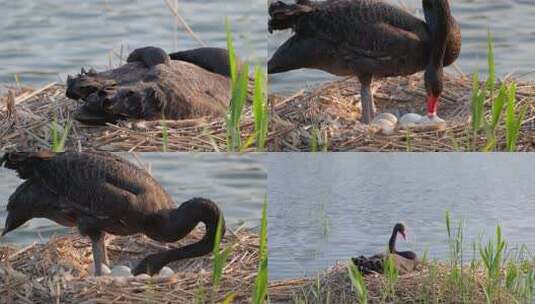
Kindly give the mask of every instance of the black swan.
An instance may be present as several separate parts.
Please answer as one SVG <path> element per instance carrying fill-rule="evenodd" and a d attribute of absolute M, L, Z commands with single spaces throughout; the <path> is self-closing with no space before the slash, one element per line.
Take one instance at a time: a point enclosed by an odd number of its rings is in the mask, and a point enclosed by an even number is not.
<path fill-rule="evenodd" d="M 296 4 L 286 4 L 280 1 L 272 3 L 269 7 L 269 31 L 291 29 L 296 33 L 279 47 L 268 63 L 268 73 L 278 73 L 303 68 L 319 69 L 338 76 L 357 75 L 361 84 L 362 122 L 367 124 L 371 122 L 375 113 L 373 98 L 370 88 L 373 78 L 409 75 L 425 69 L 425 86 L 427 93 L 427 123 L 443 123 L 437 115 L 438 101 L 443 88 L 443 67 L 452 64 L 459 56 L 461 45 L 461 36 L 460 29 L 450 11 L 449 0 L 422 0 L 425 22 L 397 7 L 381 1 L 371 0 L 330 0 L 319 2 L 304 0 L 297 0 Z"/>
<path fill-rule="evenodd" d="M 394 226 L 388 245 L 389 255 L 392 257 L 395 268 L 396 267 L 400 274 L 405 274 L 414 271 L 418 264 L 418 259 L 416 253 L 409 251 L 396 251 L 396 240 L 399 233 L 405 240 L 406 236 L 406 230 L 404 224 L 399 223 Z M 380 273 L 384 273 L 384 262 L 388 255 L 382 254 L 379 254 L 369 257 L 360 256 L 352 259 L 353 263 L 358 266 L 359 270 L 365 274 L 369 274 L 375 272 Z"/>
<path fill-rule="evenodd" d="M 129 54 L 126 64 L 114 69 L 97 73 L 94 69 L 87 71 L 83 70 L 75 77 L 69 76 L 67 80 L 66 97 L 83 101 L 74 117 L 79 121 L 91 125 L 102 125 L 128 119 L 156 120 L 161 119 L 187 119 L 205 116 L 222 116 L 227 112 L 231 91 L 228 50 L 218 48 L 202 48 L 178 52 L 168 55 L 163 49 L 155 47 L 143 47 L 135 50 Z"/>
<path fill-rule="evenodd" d="M 219 218 L 223 221 L 223 216 L 218 206 L 208 199 L 194 198 L 183 203 L 177 208 L 171 196 L 162 188 L 160 184 L 145 171 L 123 159 L 110 153 L 95 152 L 87 153 L 55 153 L 43 151 L 31 153 L 20 152 L 6 153 L 0 161 L 0 166 L 15 170 L 21 179 L 25 180 L 10 197 L 7 206 L 8 214 L 2 236 L 22 225 L 32 218 L 47 218 L 65 226 L 77 226 L 81 235 L 88 236 L 91 240 L 96 276 L 101 275 L 101 263 L 108 263 L 104 241 L 105 233 L 117 235 L 127 235 L 142 233 L 157 241 L 166 242 L 175 242 L 185 237 L 202 221 L 206 227 L 206 234 L 201 240 L 193 244 L 150 255 L 143 259 L 132 272 L 135 275 L 143 273 L 153 274 L 172 261 L 206 255 L 212 252 Z"/>

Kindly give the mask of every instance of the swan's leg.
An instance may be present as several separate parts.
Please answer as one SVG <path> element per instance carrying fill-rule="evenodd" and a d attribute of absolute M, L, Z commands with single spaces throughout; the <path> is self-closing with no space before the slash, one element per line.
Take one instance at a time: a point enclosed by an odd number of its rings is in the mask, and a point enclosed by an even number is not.
<path fill-rule="evenodd" d="M 91 237 L 92 246 L 92 250 L 94 262 L 94 268 L 95 266 L 94 272 L 95 276 L 101 276 L 102 274 L 103 253 L 102 246 L 103 245 L 101 239 L 103 238 L 97 238 Z"/>
<path fill-rule="evenodd" d="M 104 240 L 104 233 L 100 229 L 100 224 L 96 218 L 90 217 L 81 217 L 78 221 L 78 229 L 83 236 L 87 236 L 91 239 L 92 245 L 92 251 L 94 262 L 94 275 L 98 276 L 102 275 L 102 263 L 106 263 L 107 258 L 106 256 Z"/>
<path fill-rule="evenodd" d="M 373 98 L 371 91 L 371 87 L 372 77 L 361 77 L 359 78 L 361 85 L 361 104 L 362 110 L 361 121 L 365 124 L 369 124 L 372 120 L 375 114 L 375 108 Z"/>

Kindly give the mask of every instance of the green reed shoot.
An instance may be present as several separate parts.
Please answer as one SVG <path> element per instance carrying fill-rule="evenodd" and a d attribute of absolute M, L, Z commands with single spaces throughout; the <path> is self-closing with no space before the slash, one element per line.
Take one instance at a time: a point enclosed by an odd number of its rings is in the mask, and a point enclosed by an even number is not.
<path fill-rule="evenodd" d="M 384 294 L 385 300 L 389 299 L 394 302 L 395 296 L 395 286 L 399 277 L 399 272 L 397 268 L 392 254 L 388 253 L 388 254 L 384 262 Z"/>
<path fill-rule="evenodd" d="M 498 96 L 494 94 L 496 83 L 496 71 L 492 36 L 489 30 L 487 42 L 488 42 L 488 69 L 489 75 L 483 86 L 480 83 L 479 75 L 474 73 L 472 83 L 472 98 L 471 102 L 472 122 L 472 142 L 471 149 L 474 151 L 478 149 L 477 144 L 479 135 L 481 130 L 485 131 L 486 141 L 481 151 L 492 151 L 496 150 L 498 141 L 496 133 L 497 129 L 500 125 L 504 110 L 505 108 L 506 113 L 505 122 L 506 150 L 512 152 L 516 150 L 522 122 L 526 112 L 526 107 L 517 111 L 515 108 L 516 102 L 516 83 L 507 84 L 503 83 L 500 86 Z M 485 117 L 485 100 L 490 100 L 491 109 L 489 118 Z"/>
<path fill-rule="evenodd" d="M 165 123 L 165 118 L 162 118 L 164 119 L 160 121 L 160 125 L 162 129 L 162 152 L 168 152 L 168 129 Z"/>
<path fill-rule="evenodd" d="M 312 129 L 311 139 L 310 144 L 310 151 L 313 152 L 318 152 L 319 132 L 316 126 L 315 125 Z"/>
<path fill-rule="evenodd" d="M 248 91 L 248 78 L 249 68 L 246 63 L 239 67 L 236 58 L 235 50 L 233 43 L 231 28 L 228 19 L 225 19 L 225 25 L 227 44 L 227 48 L 229 52 L 229 60 L 231 72 L 231 92 L 232 92 L 229 111 L 227 118 L 227 138 L 228 142 L 227 146 L 229 151 L 239 151 L 241 148 L 240 120 L 247 97 Z"/>
<path fill-rule="evenodd" d="M 214 241 L 213 256 L 214 256 L 213 261 L 213 267 L 212 278 L 213 290 L 216 290 L 219 286 L 222 276 L 224 267 L 226 262 L 232 251 L 232 246 L 227 246 L 220 252 L 220 247 L 222 239 L 223 229 L 224 222 L 222 217 L 219 218 L 217 227 L 216 232 L 216 236 Z"/>
<path fill-rule="evenodd" d="M 269 116 L 268 105 L 265 99 L 266 78 L 265 73 L 257 64 L 255 70 L 253 105 L 253 111 L 255 126 L 256 146 L 257 152 L 263 152 L 265 149 L 265 145 L 267 137 L 268 130 Z"/>
<path fill-rule="evenodd" d="M 260 255 L 258 271 L 253 292 L 253 304 L 261 304 L 265 302 L 267 294 L 268 276 L 268 258 L 267 235 L 267 196 L 264 200 L 264 203 L 262 211 L 261 227 L 260 236 L 260 247 L 259 249 Z"/>
<path fill-rule="evenodd" d="M 495 242 L 489 240 L 486 246 L 480 246 L 479 250 L 480 252 L 480 256 L 483 262 L 484 267 L 486 271 L 487 279 L 484 289 L 485 295 L 488 303 L 493 303 L 495 295 L 496 290 L 500 281 L 503 260 L 506 244 L 503 239 L 501 231 L 501 228 L 498 224 L 496 231 L 496 237 Z"/>
<path fill-rule="evenodd" d="M 527 110 L 527 108 L 525 107 L 519 111 L 518 115 L 515 110 L 516 96 L 516 84 L 513 83 L 509 88 L 508 93 L 506 116 L 505 126 L 506 130 L 506 141 L 507 145 L 506 148 L 508 152 L 515 152 L 517 148 L 517 143 L 520 133 L 521 126 Z"/>
<path fill-rule="evenodd" d="M 445 217 L 446 227 L 448 235 L 449 258 L 450 270 L 448 277 L 448 283 L 451 290 L 453 290 L 462 298 L 466 297 L 468 289 L 464 271 L 464 225 L 461 220 L 454 232 L 451 222 L 451 215 L 449 211 L 445 211 Z"/>
<path fill-rule="evenodd" d="M 349 262 L 347 269 L 348 269 L 348 273 L 352 283 L 353 288 L 354 287 L 357 294 L 357 297 L 360 304 L 367 304 L 368 302 L 368 292 L 366 282 L 364 281 L 364 277 L 363 275 L 355 264 L 351 262 Z"/>
<path fill-rule="evenodd" d="M 52 141 L 51 145 L 52 151 L 57 152 L 64 152 L 65 146 L 70 130 L 72 126 L 72 121 L 70 120 L 68 121 L 66 126 L 64 127 L 58 124 L 56 116 L 54 116 L 53 122 L 51 126 L 51 141 Z"/>

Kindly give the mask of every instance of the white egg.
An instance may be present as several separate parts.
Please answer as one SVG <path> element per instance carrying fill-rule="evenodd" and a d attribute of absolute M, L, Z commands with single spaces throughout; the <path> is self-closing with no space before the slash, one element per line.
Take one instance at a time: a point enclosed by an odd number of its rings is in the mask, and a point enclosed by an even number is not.
<path fill-rule="evenodd" d="M 381 113 L 374 118 L 370 125 L 370 130 L 374 133 L 380 133 L 385 135 L 389 135 L 393 133 L 395 129 L 397 121 L 397 120 L 396 116 L 390 113 Z"/>
<path fill-rule="evenodd" d="M 136 276 L 135 277 L 136 280 L 146 280 L 151 279 L 151 276 L 147 274 L 143 273 L 144 274 L 140 274 Z"/>
<path fill-rule="evenodd" d="M 402 116 L 399 121 L 400 128 L 407 128 L 414 127 L 421 123 L 421 122 L 423 118 L 421 115 L 414 113 L 409 113 Z"/>
<path fill-rule="evenodd" d="M 166 266 L 160 270 L 160 271 L 158 275 L 161 277 L 165 278 L 173 276 L 175 273 L 172 269 Z"/>
<path fill-rule="evenodd" d="M 395 123 L 392 123 L 391 121 L 383 119 L 377 121 L 372 124 L 378 128 L 377 132 L 385 135 L 389 135 L 393 133 L 395 129 Z"/>
<path fill-rule="evenodd" d="M 419 123 L 422 125 L 432 125 L 441 124 L 445 123 L 445 120 L 444 120 L 439 117 L 435 115 L 435 116 L 432 117 L 424 116 L 421 118 Z"/>
<path fill-rule="evenodd" d="M 113 277 L 113 282 L 117 285 L 122 286 L 126 285 L 128 281 L 127 282 L 127 277 L 123 276 L 119 277 Z"/>
<path fill-rule="evenodd" d="M 102 264 L 101 271 L 101 275 L 110 275 L 111 273 L 111 272 L 108 266 L 104 264 Z M 94 275 L 95 268 L 94 263 L 91 263 L 89 266 L 89 273 L 92 275 Z"/>
<path fill-rule="evenodd" d="M 122 265 L 118 265 L 118 266 L 113 267 L 111 271 L 111 276 L 116 277 L 132 277 L 131 269 L 127 266 Z"/>
<path fill-rule="evenodd" d="M 397 118 L 394 114 L 390 113 L 381 113 L 377 115 L 372 122 L 373 123 L 374 121 L 385 120 L 389 121 L 395 125 L 395 123 L 396 125 L 398 120 Z"/>

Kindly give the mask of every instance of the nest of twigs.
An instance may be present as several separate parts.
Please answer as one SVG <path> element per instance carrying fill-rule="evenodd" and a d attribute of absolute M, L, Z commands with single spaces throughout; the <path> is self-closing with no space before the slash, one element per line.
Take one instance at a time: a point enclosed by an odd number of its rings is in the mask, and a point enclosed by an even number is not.
<path fill-rule="evenodd" d="M 175 262 L 168 265 L 176 272 L 172 277 L 154 277 L 150 279 L 126 278 L 120 280 L 107 276 L 96 278 L 89 274 L 92 262 L 91 245 L 89 240 L 80 236 L 76 233 L 52 238 L 45 244 L 33 244 L 21 249 L 6 246 L 0 247 L 0 303 L 188 303 L 192 303 L 199 298 L 209 301 L 221 302 L 231 293 L 235 294 L 235 303 L 248 303 L 256 275 L 259 256 L 259 239 L 255 234 L 245 231 L 228 232 L 223 239 L 222 246 L 232 246 L 232 252 L 225 265 L 221 282 L 216 290 L 212 285 L 212 257 L 208 256 Z M 125 237 L 110 237 L 107 247 L 111 265 L 135 265 L 146 255 L 173 247 L 178 247 L 199 240 L 205 232 L 199 228 L 179 242 L 167 245 L 153 241 L 141 235 Z"/>
<path fill-rule="evenodd" d="M 439 263 L 433 263 L 433 274 L 430 274 L 430 265 L 423 265 L 416 271 L 399 277 L 394 285 L 393 293 L 387 293 L 386 280 L 382 274 L 372 274 L 364 277 L 368 295 L 368 303 L 425 303 L 429 302 L 436 303 L 487 303 L 483 288 L 487 276 L 483 270 L 479 269 L 472 273 L 466 272 L 464 277 L 468 277 L 464 294 L 464 298 L 450 279 L 450 266 Z M 314 278 L 309 278 L 275 281 L 270 283 L 269 290 L 269 296 L 272 303 L 326 303 L 327 299 L 331 304 L 340 304 L 359 303 L 357 294 L 349 276 L 346 264 L 339 263 Z M 506 291 L 498 292 L 493 303 L 516 303 Z"/>
<path fill-rule="evenodd" d="M 31 150 L 50 149 L 52 145 L 53 128 L 55 127 L 60 137 L 67 125 L 71 125 L 65 145 L 65 150 L 92 150 L 149 152 L 162 151 L 166 141 L 167 151 L 225 151 L 227 147 L 227 136 L 225 118 L 202 117 L 197 119 L 154 121 L 139 121 L 131 120 L 105 126 L 90 126 L 82 124 L 72 118 L 80 102 L 65 97 L 65 85 L 53 83 L 36 90 L 28 87 L 7 87 L 8 93 L 0 98 L 0 150 L 6 151 L 19 150 Z M 251 109 L 251 103 L 246 103 L 241 122 L 241 131 L 244 139 L 254 131 Z"/>
<path fill-rule="evenodd" d="M 456 151 L 466 151 L 471 133 L 471 110 L 472 80 L 466 77 L 445 75 L 444 90 L 439 108 L 439 116 L 448 122 L 444 130 L 410 130 L 396 129 L 393 134 L 388 135 L 372 132 L 367 126 L 360 123 L 360 84 L 356 78 L 349 78 L 338 81 L 331 82 L 307 92 L 301 91 L 290 97 L 269 96 L 277 118 L 287 126 L 288 132 L 276 140 L 272 150 L 287 151 L 310 151 L 313 142 L 322 149 L 330 151 L 364 151 L 377 152 L 400 151 L 437 151 L 441 152 Z M 422 72 L 408 77 L 394 77 L 376 81 L 373 86 L 374 98 L 378 113 L 388 112 L 400 116 L 410 112 L 424 114 L 426 110 L 424 82 Z M 517 107 L 527 106 L 527 112 L 523 122 L 518 144 L 518 151 L 535 151 L 535 83 L 517 83 Z M 505 145 L 505 133 L 502 125 L 497 132 L 497 149 L 502 149 Z M 490 103 L 487 99 L 485 106 L 485 114 L 490 115 Z M 482 137 L 475 140 L 483 145 L 486 139 Z"/>

